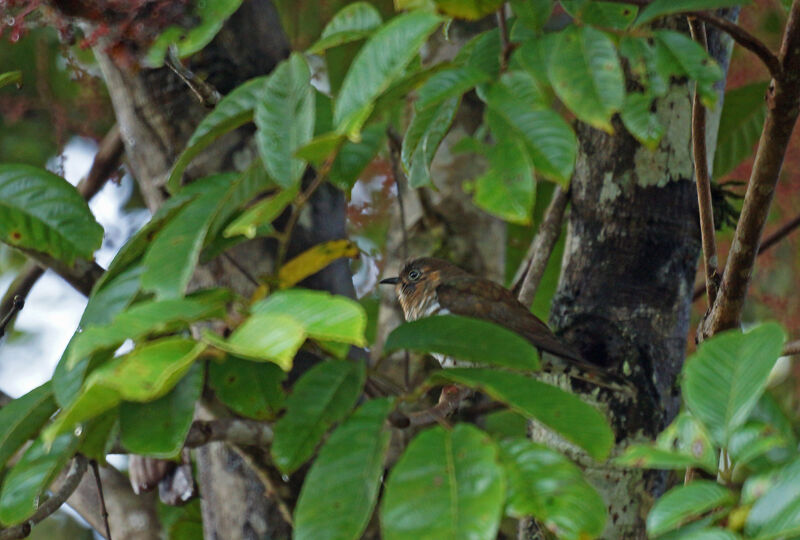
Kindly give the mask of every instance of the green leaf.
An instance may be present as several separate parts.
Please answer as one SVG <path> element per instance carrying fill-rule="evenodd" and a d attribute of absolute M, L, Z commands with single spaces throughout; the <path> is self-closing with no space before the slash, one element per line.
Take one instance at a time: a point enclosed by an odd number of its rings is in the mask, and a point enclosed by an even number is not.
<path fill-rule="evenodd" d="M 51 382 L 47 382 L 0 408 L 0 470 L 2 470 L 7 462 L 22 445 L 30 438 L 37 433 L 55 411 L 56 405 L 52 391 Z"/>
<path fill-rule="evenodd" d="M 390 399 L 377 399 L 366 402 L 335 430 L 320 451 L 304 481 L 294 514 L 295 528 L 293 537 L 297 540 L 332 540 L 359 539 L 368 523 L 377 498 L 383 472 L 384 460 L 391 437 L 384 421 L 394 405 Z"/>
<path fill-rule="evenodd" d="M 420 111 L 432 106 L 437 105 L 451 98 L 457 98 L 477 85 L 489 81 L 489 75 L 485 72 L 472 66 L 464 65 L 440 71 L 432 75 L 418 90 L 418 97 L 415 103 L 415 110 Z"/>
<path fill-rule="evenodd" d="M 662 450 L 673 451 L 695 459 L 696 465 L 704 469 L 710 474 L 716 474 L 718 467 L 718 460 L 719 450 L 713 442 L 706 428 L 694 417 L 689 413 L 683 410 L 673 421 L 657 438 L 656 447 Z"/>
<path fill-rule="evenodd" d="M 492 112 L 497 114 L 526 146 L 535 168 L 538 173 L 566 187 L 569 183 L 574 168 L 577 151 L 577 140 L 572 130 L 563 118 L 552 110 L 542 109 L 540 104 L 533 100 L 533 92 L 523 93 L 519 87 L 501 83 L 492 85 L 487 96 L 487 103 Z"/>
<path fill-rule="evenodd" d="M 251 362 L 228 355 L 222 362 L 211 362 L 209 366 L 208 383 L 218 399 L 237 414 L 259 420 L 270 420 L 275 418 L 285 399 L 285 393 L 282 388 L 282 383 L 287 374 L 275 364 Z"/>
<path fill-rule="evenodd" d="M 705 106 L 710 108 L 714 106 L 717 96 L 716 92 L 713 87 L 715 83 L 723 78 L 723 72 L 719 66 L 700 45 L 689 37 L 679 32 L 667 30 L 658 30 L 654 32 L 655 38 L 655 59 L 656 69 L 662 78 L 667 80 L 671 77 L 679 77 L 686 76 L 697 82 L 697 89 Z"/>
<path fill-rule="evenodd" d="M 141 302 L 116 315 L 111 323 L 106 325 L 88 325 L 73 339 L 67 352 L 67 368 L 72 369 L 81 360 L 86 359 L 98 350 L 118 348 L 126 339 L 138 340 L 148 335 L 169 333 L 185 328 L 192 322 L 214 318 L 224 318 L 226 314 L 225 305 L 231 298 L 231 293 L 223 288 L 196 292 L 184 298 L 167 300 L 157 300 Z"/>
<path fill-rule="evenodd" d="M 506 513 L 515 518 L 533 516 L 560 538 L 573 539 L 596 537 L 602 532 L 607 517 L 605 503 L 595 489 L 584 479 L 580 469 L 562 455 L 544 446 L 531 442 L 523 437 L 500 441 L 501 463 L 505 469 L 508 486 Z"/>
<path fill-rule="evenodd" d="M 627 130 L 641 143 L 650 150 L 655 150 L 664 133 L 664 127 L 651 109 L 653 101 L 653 96 L 646 94 L 635 92 L 631 92 L 626 95 L 624 105 L 621 112 L 621 118 Z"/>
<path fill-rule="evenodd" d="M 292 393 L 286 401 L 286 413 L 274 426 L 274 440 L 271 450 L 272 457 L 279 469 L 286 474 L 293 472 L 311 457 L 317 444 L 331 425 L 344 418 L 356 403 L 365 379 L 365 369 L 363 364 L 344 361 L 331 361 L 318 364 L 306 372 L 297 382 Z"/>
<path fill-rule="evenodd" d="M 180 186 L 183 172 L 192 160 L 209 145 L 222 135 L 246 123 L 253 121 L 255 108 L 262 98 L 269 80 L 269 76 L 262 76 L 250 80 L 237 87 L 224 97 L 216 106 L 213 111 L 202 120 L 190 138 L 185 149 L 178 158 L 167 181 L 167 187 L 171 193 L 176 193 Z"/>
<path fill-rule="evenodd" d="M 637 16 L 638 9 L 635 5 L 612 2 L 607 2 L 580 0 L 561 0 L 561 4 L 568 13 L 585 24 L 617 30 L 624 30 L 628 28 Z"/>
<path fill-rule="evenodd" d="M 556 50 L 551 53 L 548 74 L 555 92 L 568 108 L 581 120 L 599 129 L 612 133 L 611 116 L 622 108 L 625 96 L 624 77 L 613 41 L 604 33 L 589 26 L 571 26 L 560 34 Z"/>
<path fill-rule="evenodd" d="M 666 95 L 669 81 L 672 71 L 681 71 L 677 67 L 666 64 L 664 74 L 660 73 L 660 68 L 656 58 L 656 48 L 649 37 L 636 37 L 629 35 L 624 35 L 619 42 L 619 54 L 627 60 L 631 74 L 635 80 L 642 85 L 646 93 L 651 93 L 656 96 L 662 97 Z"/>
<path fill-rule="evenodd" d="M 434 0 L 439 11 L 451 17 L 472 20 L 480 19 L 497 11 L 504 2 L 504 0 Z"/>
<path fill-rule="evenodd" d="M 501 40 L 498 28 L 495 28 L 479 34 L 465 45 L 455 57 L 455 62 L 483 72 L 489 75 L 490 79 L 496 79 L 500 73 Z"/>
<path fill-rule="evenodd" d="M 763 495 L 755 501 L 747 516 L 744 531 L 748 537 L 755 537 L 761 539 L 784 538 L 796 537 L 800 532 L 800 461 L 796 461 L 778 470 L 772 475 L 775 481 Z M 749 487 L 745 484 L 745 490 Z"/>
<path fill-rule="evenodd" d="M 121 442 L 131 453 L 162 458 L 174 458 L 179 454 L 192 423 L 196 403 L 200 396 L 203 386 L 204 370 L 201 364 L 193 364 L 183 379 L 168 393 L 155 401 L 146 403 L 122 402 L 119 409 Z"/>
<path fill-rule="evenodd" d="M 142 266 L 133 266 L 118 274 L 110 280 L 104 282 L 102 287 L 96 286 L 91 295 L 80 321 L 79 327 L 87 327 L 93 324 L 108 324 L 114 315 L 125 309 L 133 300 L 139 289 L 140 276 L 143 270 Z M 79 360 L 71 369 L 67 365 L 71 345 L 78 334 L 76 333 L 72 338 L 57 365 L 53 377 L 53 390 L 57 403 L 63 407 L 70 405 L 77 397 L 87 371 L 100 360 L 107 360 L 111 354 L 95 355 L 92 360 L 88 359 Z"/>
<path fill-rule="evenodd" d="M 0 524 L 11 525 L 23 522 L 36 511 L 40 498 L 76 450 L 81 440 L 72 433 L 65 433 L 57 438 L 46 443 L 42 436 L 36 439 L 4 478 L 0 495 Z"/>
<path fill-rule="evenodd" d="M 333 295 L 327 292 L 302 289 L 289 289 L 274 293 L 264 300 L 253 305 L 251 309 L 253 314 L 287 315 L 293 318 L 302 325 L 306 334 L 313 339 L 347 343 L 359 346 L 366 346 L 364 335 L 367 321 L 366 313 L 358 302 L 340 295 Z"/>
<path fill-rule="evenodd" d="M 329 181 L 347 193 L 365 169 L 378 153 L 383 146 L 386 136 L 386 123 L 380 123 L 368 126 L 361 131 L 361 140 L 357 142 L 347 140 L 341 147 L 331 167 L 329 174 Z"/>
<path fill-rule="evenodd" d="M 306 338 L 303 326 L 293 318 L 288 316 L 265 313 L 253 315 L 243 322 L 226 340 L 206 330 L 203 335 L 204 341 L 217 348 L 231 354 L 255 361 L 266 361 L 273 362 L 286 372 L 291 368 L 294 356 Z"/>
<path fill-rule="evenodd" d="M 330 21 L 325 27 L 319 40 L 309 48 L 308 53 L 319 54 L 327 49 L 340 45 L 368 37 L 382 24 L 382 19 L 377 9 L 367 2 L 354 2 L 341 9 Z"/>
<path fill-rule="evenodd" d="M 305 170 L 306 161 L 295 157 L 295 152 L 311 140 L 314 133 L 315 107 L 314 101 L 315 95 L 310 83 L 310 70 L 304 58 L 300 53 L 293 53 L 289 58 L 277 66 L 270 75 L 264 89 L 264 93 L 255 110 L 255 122 L 258 128 L 256 139 L 260 155 L 269 174 L 281 187 L 288 188 L 297 183 Z"/>
<path fill-rule="evenodd" d="M 537 351 L 529 342 L 517 334 L 501 326 L 482 320 L 452 315 L 427 317 L 406 323 L 395 329 L 386 340 L 384 350 L 387 354 L 400 349 L 405 349 L 421 352 L 438 353 L 464 361 L 533 371 L 539 369 L 539 360 Z"/>
<path fill-rule="evenodd" d="M 280 269 L 278 275 L 278 288 L 286 288 L 291 287 L 326 267 L 339 258 L 348 257 L 357 257 L 360 251 L 357 245 L 350 240 L 344 239 L 332 240 L 318 244 L 308 249 L 284 264 Z"/>
<path fill-rule="evenodd" d="M 790 442 L 778 433 L 772 426 L 759 422 L 749 422 L 734 431 L 731 435 L 728 448 L 731 459 L 736 466 L 742 466 L 776 448 L 791 446 Z"/>
<path fill-rule="evenodd" d="M 406 132 L 402 145 L 401 160 L 408 176 L 408 183 L 411 188 L 418 188 L 431 184 L 430 165 L 440 144 L 450 127 L 461 99 L 455 96 L 440 104 L 430 106 L 421 110 L 417 110 Z"/>
<path fill-rule="evenodd" d="M 741 536 L 729 530 L 716 527 L 706 526 L 714 520 L 706 519 L 697 521 L 687 526 L 673 531 L 661 537 L 662 540 L 741 540 Z"/>
<path fill-rule="evenodd" d="M 22 72 L 19 70 L 5 72 L 0 74 L 0 88 L 10 84 L 14 84 L 18 85 L 18 86 L 22 84 Z"/>
<path fill-rule="evenodd" d="M 176 26 L 172 26 L 166 29 L 152 44 L 145 57 L 145 65 L 151 68 L 161 67 L 164 63 L 167 50 L 171 44 L 177 45 L 178 55 L 181 59 L 199 51 L 211 42 L 223 26 L 225 22 L 241 5 L 242 0 L 198 0 L 195 4 L 194 16 L 199 19 L 199 23 L 189 30 Z"/>
<path fill-rule="evenodd" d="M 641 12 L 636 22 L 636 26 L 640 26 L 660 17 L 667 15 L 692 11 L 697 11 L 714 10 L 727 7 L 738 6 L 749 3 L 748 0 L 654 0 L 645 7 Z"/>
<path fill-rule="evenodd" d="M 753 148 L 760 136 L 767 112 L 765 98 L 768 82 L 762 81 L 737 88 L 726 92 L 719 124 L 717 146 L 714 156 L 713 177 L 719 178 L 731 171 L 744 159 L 751 154 Z"/>
<path fill-rule="evenodd" d="M 487 539 L 496 537 L 500 521 L 505 489 L 503 472 L 497 462 L 497 448 L 488 435 L 471 425 L 459 423 L 450 431 L 438 426 L 420 433 L 409 445 L 389 475 L 380 512 L 382 538 L 389 540 L 415 539 L 458 540 L 466 538 Z"/>
<path fill-rule="evenodd" d="M 406 67 L 417 54 L 419 49 L 428 37 L 441 22 L 441 18 L 434 14 L 418 11 L 397 16 L 378 30 L 361 49 L 352 64 L 343 82 L 334 107 L 334 122 L 338 131 L 347 134 L 351 139 L 359 133 L 374 104 L 374 100 L 396 80 L 402 76 Z"/>
<path fill-rule="evenodd" d="M 0 241 L 15 247 L 44 253 L 71 266 L 76 258 L 92 259 L 93 252 L 102 244 L 103 229 L 95 220 L 86 202 L 72 185 L 64 179 L 48 171 L 27 165 L 15 164 L 0 164 Z"/>
<path fill-rule="evenodd" d="M 258 202 L 244 212 L 227 226 L 222 234 L 226 237 L 232 237 L 238 235 L 243 235 L 248 238 L 253 239 L 259 230 L 272 230 L 271 222 L 278 217 L 297 195 L 299 188 L 299 184 L 280 191 Z"/>
<path fill-rule="evenodd" d="M 647 518 L 647 532 L 653 536 L 658 536 L 668 532 L 716 507 L 731 505 L 734 501 L 733 494 L 725 487 L 714 482 L 706 480 L 696 480 L 690 484 L 673 488 L 656 501 Z"/>
<path fill-rule="evenodd" d="M 614 442 L 614 436 L 604 416 L 593 407 L 585 403 L 576 396 L 558 388 L 519 374 L 480 368 L 453 368 L 435 372 L 428 380 L 428 384 L 445 383 L 458 384 L 481 390 L 493 398 L 506 404 L 512 409 L 532 419 L 536 420 L 582 448 L 596 460 L 604 460 L 608 455 Z"/>
<path fill-rule="evenodd" d="M 529 29 L 537 32 L 541 31 L 544 26 L 549 19 L 553 8 L 553 4 L 552 0 L 511 0 L 510 4 L 513 12 L 519 21 Z"/>
<path fill-rule="evenodd" d="M 193 274 L 210 226 L 221 203 L 224 199 L 236 175 L 230 174 L 219 174 L 208 177 L 189 186 L 193 190 L 202 190 L 201 194 L 180 211 L 162 230 L 157 233 L 144 257 L 145 270 L 141 278 L 141 289 L 154 292 L 159 300 L 182 297 Z"/>
<path fill-rule="evenodd" d="M 78 452 L 90 459 L 95 459 L 101 466 L 106 466 L 107 462 L 106 458 L 117 441 L 119 437 L 119 409 L 113 408 L 86 423 L 82 430 L 83 438 L 78 448 Z"/>
<path fill-rule="evenodd" d="M 690 455 L 664 449 L 647 445 L 632 445 L 625 450 L 624 454 L 616 459 L 615 463 L 622 466 L 652 469 L 679 470 L 701 465 L 699 461 Z"/>
<path fill-rule="evenodd" d="M 701 344 L 696 352 L 686 361 L 683 372 L 682 390 L 686 405 L 693 415 L 704 423 L 717 443 L 726 447 L 731 433 L 745 422 L 765 388 L 770 370 L 781 353 L 784 337 L 783 331 L 776 323 L 764 323 L 744 334 L 738 331 L 730 331 L 719 334 Z"/>
<path fill-rule="evenodd" d="M 81 422 L 95 417 L 119 404 L 122 400 L 144 402 L 155 400 L 170 391 L 189 369 L 194 361 L 205 349 L 205 345 L 179 337 L 168 337 L 147 343 L 136 348 L 128 354 L 118 357 L 96 369 L 86 380 L 76 400 L 61 411 L 43 433 L 46 442 L 51 442 L 61 433 L 71 429 Z"/>

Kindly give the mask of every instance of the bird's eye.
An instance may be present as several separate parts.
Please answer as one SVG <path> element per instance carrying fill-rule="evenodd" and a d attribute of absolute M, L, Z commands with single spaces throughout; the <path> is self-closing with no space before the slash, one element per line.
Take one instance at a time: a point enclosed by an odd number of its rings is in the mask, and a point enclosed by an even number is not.
<path fill-rule="evenodd" d="M 414 269 L 414 270 L 409 271 L 408 276 L 409 280 L 413 281 L 417 281 L 419 280 L 421 276 L 421 272 L 418 270 Z"/>

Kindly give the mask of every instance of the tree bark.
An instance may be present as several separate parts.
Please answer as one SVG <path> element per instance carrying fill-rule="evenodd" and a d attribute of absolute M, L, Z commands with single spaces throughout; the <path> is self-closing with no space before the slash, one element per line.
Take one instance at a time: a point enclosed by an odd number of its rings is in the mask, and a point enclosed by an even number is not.
<path fill-rule="evenodd" d="M 592 362 L 618 372 L 634 382 L 638 390 L 637 399 L 625 402 L 586 388 L 574 388 L 592 401 L 599 400 L 612 422 L 617 440 L 613 456 L 632 443 L 653 439 L 676 415 L 680 401 L 676 379 L 682 367 L 686 349 L 692 293 L 700 249 L 700 234 L 691 149 L 691 88 L 685 83 L 674 82 L 668 94 L 657 102 L 657 114 L 666 132 L 657 150 L 650 152 L 634 140 L 618 121 L 613 136 L 582 124 L 578 125 L 579 152 L 572 187 L 572 202 L 561 278 L 551 311 L 554 326 Z M 602 538 L 645 538 L 645 518 L 653 500 L 667 489 L 666 474 L 624 469 L 594 462 L 566 442 L 557 440 L 535 424 L 531 430 L 534 439 L 545 440 L 573 456 L 586 470 L 587 478 L 597 487 L 607 502 L 610 517 Z M 708 49 L 726 73 L 730 52 L 730 40 L 710 29 Z M 719 99 L 716 108 L 708 114 L 707 148 L 714 149 L 724 80 L 718 86 Z"/>

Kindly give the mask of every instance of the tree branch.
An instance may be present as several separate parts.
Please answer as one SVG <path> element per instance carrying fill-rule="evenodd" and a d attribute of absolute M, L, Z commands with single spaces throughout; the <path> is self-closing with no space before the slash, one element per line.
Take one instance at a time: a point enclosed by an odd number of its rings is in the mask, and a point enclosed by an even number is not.
<path fill-rule="evenodd" d="M 763 238 L 758 249 L 757 255 L 759 256 L 783 239 L 787 237 L 800 226 L 800 214 L 799 214 L 782 225 L 772 233 Z M 694 301 L 700 298 L 705 294 L 706 290 L 705 285 L 700 285 L 695 288 L 693 295 L 693 301 Z"/>
<path fill-rule="evenodd" d="M 736 229 L 732 246 L 725 269 L 720 291 L 704 330 L 704 335 L 712 335 L 720 331 L 739 326 L 743 307 L 759 246 L 759 242 L 770 207 L 791 135 L 798 116 L 798 100 L 800 96 L 800 0 L 794 0 L 790 10 L 780 54 L 782 68 L 781 75 L 773 80 L 773 85 L 768 96 L 768 112 L 759 143 L 740 218 Z"/>
<path fill-rule="evenodd" d="M 692 126 L 691 133 L 698 202 L 707 295 L 709 299 L 709 307 L 713 305 L 717 294 L 719 279 L 717 254 L 716 250 L 712 200 L 706 148 L 706 111 L 701 102 L 700 95 L 696 84 L 692 107 Z M 691 34 L 694 40 L 702 46 L 703 50 L 707 50 L 707 42 L 705 28 L 702 22 L 690 16 L 688 20 Z"/>
<path fill-rule="evenodd" d="M 561 227 L 568 200 L 568 192 L 557 186 L 554 191 L 550 202 L 536 236 L 529 247 L 528 253 L 522 267 L 527 269 L 517 273 L 523 276 L 521 281 L 515 280 L 512 290 L 519 288 L 518 300 L 529 308 L 532 304 L 538 287 L 557 240 L 561 232 Z"/>
<path fill-rule="evenodd" d="M 782 352 L 782 356 L 789 356 L 800 355 L 800 340 L 796 340 L 786 344 Z"/>
<path fill-rule="evenodd" d="M 73 459 L 68 472 L 63 482 L 57 491 L 49 498 L 39 506 L 33 516 L 23 523 L 4 529 L 0 529 L 0 540 L 8 540 L 24 538 L 30 534 L 32 526 L 37 524 L 52 514 L 62 506 L 77 488 L 88 466 L 88 460 L 78 453 Z"/>

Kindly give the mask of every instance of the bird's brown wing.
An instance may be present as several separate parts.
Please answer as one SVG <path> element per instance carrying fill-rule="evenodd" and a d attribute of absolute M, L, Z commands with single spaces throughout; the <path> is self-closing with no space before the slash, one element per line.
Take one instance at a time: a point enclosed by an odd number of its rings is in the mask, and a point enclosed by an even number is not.
<path fill-rule="evenodd" d="M 525 338 L 536 347 L 568 360 L 585 363 L 579 353 L 559 340 L 542 320 L 536 317 L 507 290 L 501 286 L 489 280 L 475 278 L 471 276 L 451 278 L 438 286 L 436 290 L 440 306 L 454 314 L 479 318 L 504 326 Z"/>

